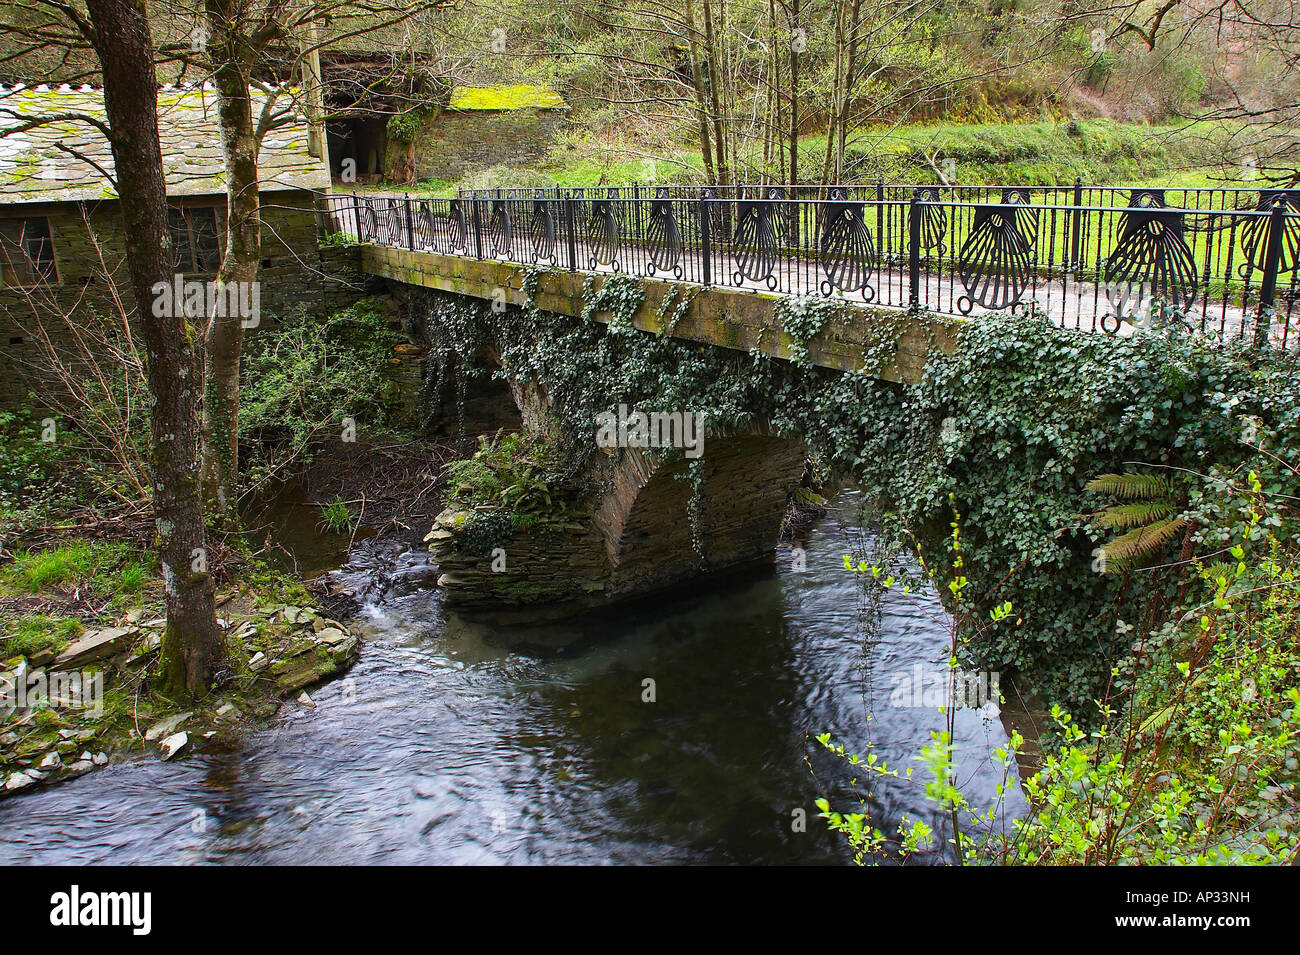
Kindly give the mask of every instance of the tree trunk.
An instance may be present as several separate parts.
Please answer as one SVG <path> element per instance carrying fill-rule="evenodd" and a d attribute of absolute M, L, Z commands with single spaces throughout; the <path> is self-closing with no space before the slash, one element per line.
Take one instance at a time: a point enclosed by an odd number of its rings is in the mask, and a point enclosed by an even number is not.
<path fill-rule="evenodd" d="M 731 181 L 730 152 L 725 134 L 719 87 L 722 81 L 722 71 L 718 46 L 719 40 L 714 24 L 711 0 L 703 0 L 703 8 L 705 31 L 705 49 L 708 67 L 708 80 L 714 133 L 713 138 L 719 185 L 729 185 Z"/>
<path fill-rule="evenodd" d="M 88 0 L 87 6 L 94 32 L 93 43 L 102 68 L 105 105 L 125 239 L 128 270 L 146 351 L 146 374 L 154 404 L 151 415 L 153 500 L 168 619 L 162 646 L 162 688 L 168 692 L 203 693 L 225 660 L 225 648 L 215 619 L 214 586 L 208 567 L 200 493 L 196 404 L 197 343 L 184 314 L 183 302 L 173 302 L 171 308 L 155 308 L 156 288 L 170 284 L 172 269 L 165 186 L 157 122 L 157 85 L 149 23 L 142 0 Z"/>
<path fill-rule="evenodd" d="M 821 179 L 822 185 L 839 181 L 832 178 L 834 145 L 836 138 L 836 123 L 839 113 L 838 108 L 839 94 L 843 72 L 843 29 L 844 7 L 843 0 L 835 0 L 833 6 L 834 22 L 832 30 L 833 60 L 833 73 L 830 90 L 830 105 L 827 111 L 826 140 Z"/>
<path fill-rule="evenodd" d="M 798 163 L 798 144 L 800 123 L 798 89 L 799 43 L 796 42 L 800 13 L 799 0 L 793 0 L 790 10 L 790 30 L 791 36 L 790 51 L 790 173 L 788 182 L 793 187 L 799 184 Z"/>
<path fill-rule="evenodd" d="M 847 57 L 839 104 L 834 172 L 835 182 L 843 182 L 845 178 L 845 158 L 850 106 L 855 76 L 858 66 L 858 48 L 860 33 L 861 0 L 852 0 L 847 28 L 848 42 Z"/>
<path fill-rule="evenodd" d="M 781 123 L 781 103 L 779 91 L 780 72 L 778 50 L 778 26 L 776 14 L 775 0 L 768 0 L 769 52 L 769 67 L 767 132 L 769 139 L 769 145 L 764 157 L 764 177 L 770 177 L 769 182 L 777 182 L 784 177 L 784 163 L 783 134 Z M 775 163 L 775 173 L 771 172 Z"/>
<path fill-rule="evenodd" d="M 718 184 L 714 163 L 705 98 L 704 80 L 699 61 L 698 29 L 693 0 L 685 0 L 685 12 L 689 23 L 688 36 L 688 52 L 692 83 L 695 95 L 697 120 L 699 127 L 700 148 L 707 181 L 712 184 Z"/>
<path fill-rule="evenodd" d="M 217 116 L 225 164 L 228 206 L 226 246 L 218 275 L 218 302 L 253 301 L 261 253 L 259 178 L 257 167 L 258 141 L 254 128 L 252 99 L 249 88 L 251 69 L 242 47 L 243 37 L 229 28 L 238 13 L 220 0 L 209 0 L 208 11 L 217 100 Z M 237 527 L 238 466 L 239 370 L 245 328 L 255 318 L 227 307 L 210 316 L 204 335 L 203 492 L 211 515 L 220 527 Z M 236 297 L 225 293 L 232 285 L 239 291 Z"/>

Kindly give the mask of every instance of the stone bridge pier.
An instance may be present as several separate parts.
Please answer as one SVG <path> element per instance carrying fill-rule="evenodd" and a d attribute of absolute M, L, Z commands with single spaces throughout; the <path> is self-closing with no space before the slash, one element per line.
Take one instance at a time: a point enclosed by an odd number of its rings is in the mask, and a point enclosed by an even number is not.
<path fill-rule="evenodd" d="M 509 522 L 497 510 L 443 511 L 428 538 L 433 559 L 440 567 L 439 585 L 449 608 L 488 612 L 504 622 L 529 622 L 581 612 L 617 601 L 670 590 L 699 577 L 772 560 L 789 497 L 803 475 L 808 451 L 803 441 L 758 428 L 721 435 L 706 434 L 698 459 L 672 459 L 656 450 L 626 447 L 595 450 L 584 485 L 590 490 L 556 516 Z"/>

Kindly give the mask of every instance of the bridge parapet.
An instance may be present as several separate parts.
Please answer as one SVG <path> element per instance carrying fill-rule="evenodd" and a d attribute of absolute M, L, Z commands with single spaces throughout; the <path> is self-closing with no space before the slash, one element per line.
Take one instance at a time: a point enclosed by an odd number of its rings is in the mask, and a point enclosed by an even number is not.
<path fill-rule="evenodd" d="M 699 288 L 657 279 L 640 279 L 646 297 L 631 320 L 638 329 L 659 333 L 662 314 L 679 301 L 688 302 L 670 331 L 674 337 L 747 352 L 756 349 L 779 358 L 799 357 L 819 366 L 842 371 L 861 371 L 884 380 L 917 383 L 933 348 L 949 353 L 956 347 L 959 319 L 841 303 L 824 329 L 804 343 L 782 328 L 776 312 L 784 297 L 724 288 Z M 552 269 L 539 274 L 532 302 L 524 288 L 525 267 L 514 264 L 368 244 L 361 249 L 364 271 L 401 283 L 521 306 L 529 305 L 578 318 L 585 313 L 588 275 Z M 589 317 L 607 323 L 614 316 L 598 310 Z M 599 275 L 592 280 L 597 291 L 611 276 Z"/>

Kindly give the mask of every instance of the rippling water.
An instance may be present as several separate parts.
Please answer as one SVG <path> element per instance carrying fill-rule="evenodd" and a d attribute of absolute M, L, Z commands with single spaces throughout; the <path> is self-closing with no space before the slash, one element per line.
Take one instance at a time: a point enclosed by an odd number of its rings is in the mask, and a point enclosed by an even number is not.
<path fill-rule="evenodd" d="M 524 633 L 494 630 L 443 613 L 422 553 L 397 554 L 381 541 L 362 542 L 341 572 L 368 601 L 354 625 L 370 639 L 350 677 L 313 690 L 315 710 L 292 704 L 271 728 L 176 764 L 147 760 L 118 764 L 61 785 L 0 803 L 0 862 L 87 863 L 836 863 L 849 859 L 840 839 L 825 832 L 812 804 L 820 786 L 832 789 L 841 808 L 853 809 L 845 771 L 807 738 L 825 730 L 859 752 L 871 741 L 879 755 L 905 769 L 943 720 L 935 709 L 889 705 L 897 676 L 947 658 L 946 619 L 936 599 L 886 595 L 878 640 L 864 646 L 856 586 L 842 566 L 856 496 L 849 491 L 807 535 L 805 572 L 793 570 L 789 547 L 781 552 L 774 572 L 608 613 L 597 621 Z M 973 805 L 990 804 L 1003 771 L 986 758 L 1007 737 L 996 715 L 966 708 L 957 714 L 960 778 Z M 892 828 L 905 812 L 941 828 L 917 781 L 877 782 L 872 803 Z M 643 702 L 643 679 L 655 680 L 656 702 Z M 376 564 L 390 570 L 383 588 L 373 586 Z M 794 831 L 798 808 L 807 810 L 806 832 Z M 1023 806 L 1013 785 L 1009 814 Z"/>

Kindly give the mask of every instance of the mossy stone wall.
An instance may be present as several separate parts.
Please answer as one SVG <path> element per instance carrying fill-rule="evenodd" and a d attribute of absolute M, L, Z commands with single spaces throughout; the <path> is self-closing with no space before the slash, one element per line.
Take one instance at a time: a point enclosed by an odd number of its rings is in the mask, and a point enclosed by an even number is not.
<path fill-rule="evenodd" d="M 59 347 L 72 344 L 68 330 L 56 315 L 96 309 L 108 317 L 117 311 L 105 273 L 113 276 L 127 306 L 133 305 L 126 276 L 124 241 L 116 201 L 108 200 L 96 204 L 50 203 L 9 207 L 5 216 L 47 216 L 54 247 L 57 283 L 33 289 L 0 288 L 0 405 L 13 405 L 34 389 L 39 393 L 41 382 L 31 366 L 39 363 L 35 318 L 39 314 L 46 332 Z M 258 273 L 263 321 L 301 305 L 319 314 L 345 307 L 364 296 L 368 279 L 362 270 L 357 247 L 323 247 L 319 245 L 314 196 L 308 192 L 276 192 L 263 195 L 263 259 Z M 224 230 L 225 195 L 183 200 L 185 205 L 218 207 L 218 230 Z M 187 277 L 209 279 L 213 276 L 195 274 Z"/>
<path fill-rule="evenodd" d="M 454 181 L 475 170 L 500 165 L 516 167 L 535 166 L 546 159 L 557 132 L 567 117 L 566 109 L 521 108 L 508 110 L 445 110 L 424 125 L 416 137 L 414 170 L 415 178 Z M 385 168 L 394 168 L 394 149 L 404 153 L 407 143 L 389 143 L 390 156 Z"/>

